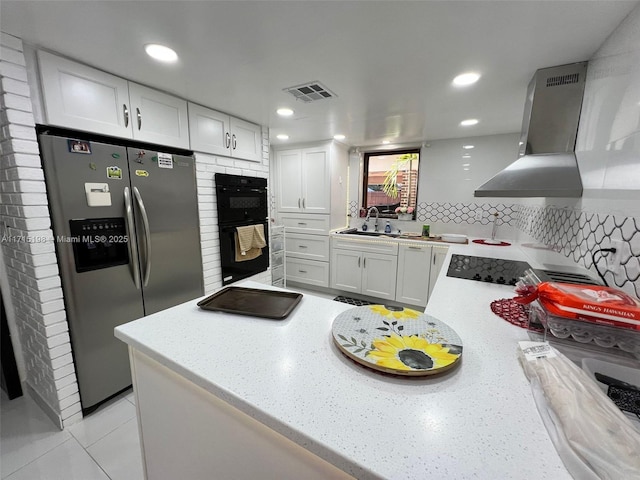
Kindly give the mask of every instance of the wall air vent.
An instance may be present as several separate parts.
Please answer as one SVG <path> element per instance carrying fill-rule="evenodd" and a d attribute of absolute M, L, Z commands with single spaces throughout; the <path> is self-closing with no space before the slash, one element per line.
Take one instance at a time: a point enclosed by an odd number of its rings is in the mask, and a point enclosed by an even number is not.
<path fill-rule="evenodd" d="M 579 82 L 579 73 L 573 73 L 571 74 L 562 75 L 550 77 L 546 79 L 546 87 L 551 87 L 572 84 Z"/>
<path fill-rule="evenodd" d="M 337 95 L 332 92 L 318 81 L 316 81 L 282 89 L 285 91 L 293 95 L 297 99 L 307 103 L 314 101 L 336 97 Z"/>

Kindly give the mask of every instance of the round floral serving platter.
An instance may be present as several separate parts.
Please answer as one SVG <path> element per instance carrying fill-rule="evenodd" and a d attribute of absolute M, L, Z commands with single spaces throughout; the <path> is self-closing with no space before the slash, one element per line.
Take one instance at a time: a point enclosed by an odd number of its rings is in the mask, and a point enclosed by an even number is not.
<path fill-rule="evenodd" d="M 359 363 L 376 370 L 399 375 L 414 376 L 432 375 L 443 372 L 453 367 L 462 356 L 462 341 L 454 330 L 436 318 L 408 308 L 378 305 L 367 305 L 348 310 L 337 316 L 333 323 L 332 330 L 333 339 L 337 346 L 345 355 Z"/>

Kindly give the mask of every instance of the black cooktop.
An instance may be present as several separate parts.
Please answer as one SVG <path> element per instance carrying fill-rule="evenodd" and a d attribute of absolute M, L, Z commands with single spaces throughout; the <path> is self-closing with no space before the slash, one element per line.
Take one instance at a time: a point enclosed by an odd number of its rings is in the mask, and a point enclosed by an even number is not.
<path fill-rule="evenodd" d="M 497 284 L 514 285 L 527 269 L 531 268 L 527 262 L 474 256 L 453 254 L 447 272 L 447 276 L 452 277 Z"/>

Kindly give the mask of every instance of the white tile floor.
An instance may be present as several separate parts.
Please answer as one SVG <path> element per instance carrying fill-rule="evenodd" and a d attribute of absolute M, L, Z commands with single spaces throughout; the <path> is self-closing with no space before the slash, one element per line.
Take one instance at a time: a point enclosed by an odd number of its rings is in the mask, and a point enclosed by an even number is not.
<path fill-rule="evenodd" d="M 2 392 L 0 407 L 0 472 L 2 480 L 143 480 L 143 473 L 133 393 L 129 391 L 104 405 L 81 421 L 61 432 L 28 395 L 9 401 L 6 394 Z"/>

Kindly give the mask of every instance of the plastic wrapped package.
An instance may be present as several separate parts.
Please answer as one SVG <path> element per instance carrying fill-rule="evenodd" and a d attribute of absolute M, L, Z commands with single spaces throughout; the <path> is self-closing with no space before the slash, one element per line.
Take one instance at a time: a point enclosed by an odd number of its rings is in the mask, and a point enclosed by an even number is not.
<path fill-rule="evenodd" d="M 602 479 L 621 480 L 640 479 L 640 435 L 629 420 L 586 373 L 562 354 L 546 343 L 534 342 L 520 342 L 518 357 L 531 386 L 536 404 L 545 425 L 560 457 L 570 473 L 577 479 Z"/>

